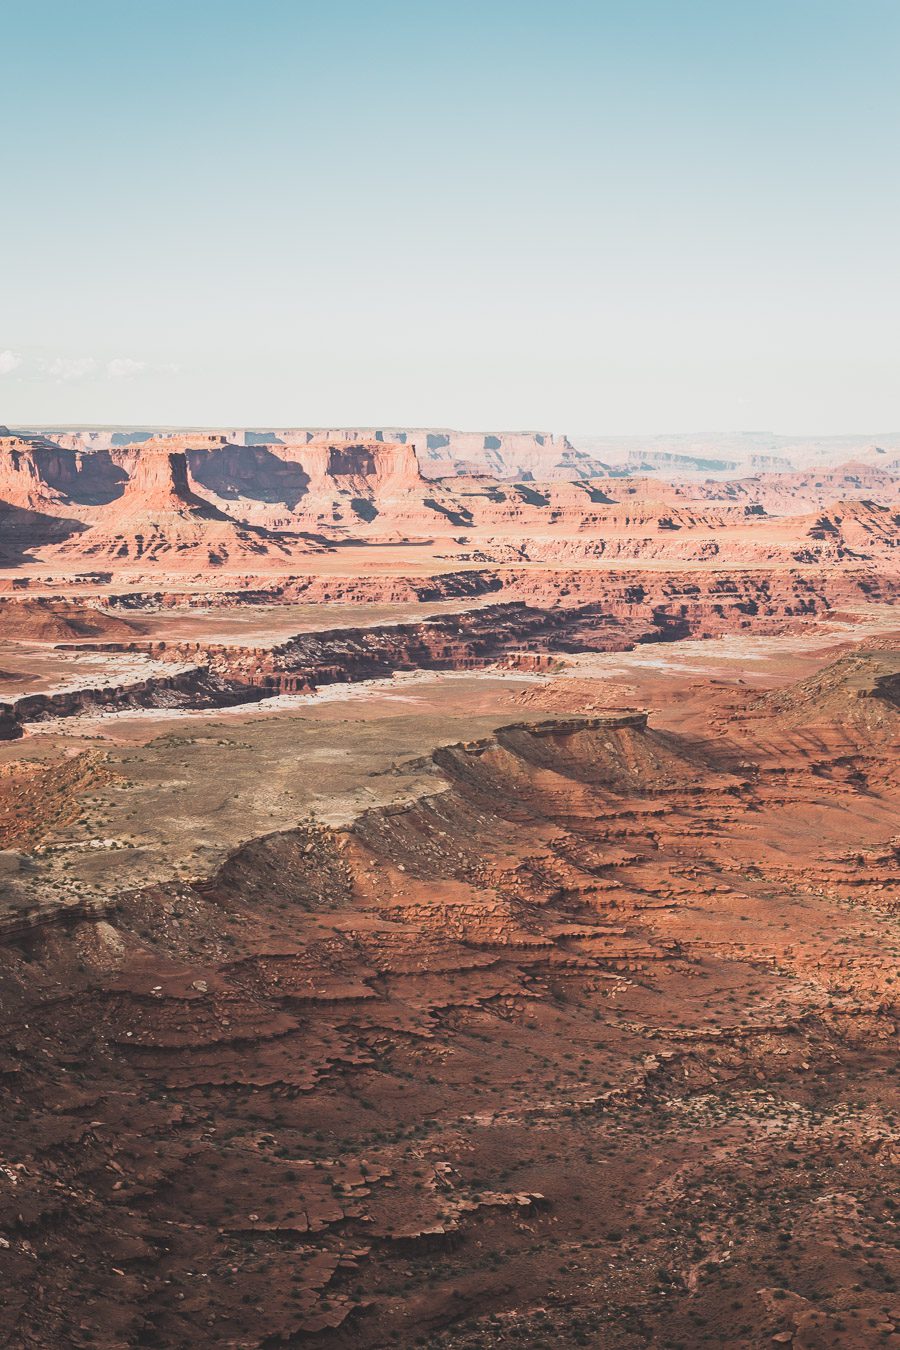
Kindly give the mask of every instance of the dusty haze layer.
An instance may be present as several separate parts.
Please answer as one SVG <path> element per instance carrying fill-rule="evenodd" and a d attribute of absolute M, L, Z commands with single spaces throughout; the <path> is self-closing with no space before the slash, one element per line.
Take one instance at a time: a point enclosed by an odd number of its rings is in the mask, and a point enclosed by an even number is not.
<path fill-rule="evenodd" d="M 538 433 L 382 428 L 173 431 L 32 427 L 0 435 L 0 996 L 4 1020 L 0 1256 L 9 1346 L 559 1346 L 889 1346 L 900 1328 L 895 1194 L 900 702 L 900 449 L 896 438 L 819 445 L 758 436 L 627 443 Z"/>

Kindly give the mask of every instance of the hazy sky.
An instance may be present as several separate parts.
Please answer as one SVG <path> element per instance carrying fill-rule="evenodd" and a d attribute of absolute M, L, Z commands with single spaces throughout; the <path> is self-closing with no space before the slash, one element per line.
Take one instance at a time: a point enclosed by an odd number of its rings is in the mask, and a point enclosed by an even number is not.
<path fill-rule="evenodd" d="M 0 0 L 3 70 L 0 86 L 0 423 L 413 424 L 619 432 L 711 429 L 825 433 L 900 429 L 900 0 L 240 0 Z"/>

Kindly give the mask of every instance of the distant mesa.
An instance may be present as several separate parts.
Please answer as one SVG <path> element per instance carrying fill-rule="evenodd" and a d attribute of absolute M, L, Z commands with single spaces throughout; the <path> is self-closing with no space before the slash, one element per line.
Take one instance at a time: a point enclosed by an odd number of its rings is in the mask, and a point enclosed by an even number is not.
<path fill-rule="evenodd" d="M 121 497 L 100 509 L 92 526 L 80 539 L 68 541 L 58 548 L 59 555 L 126 561 L 185 563 L 218 565 L 237 558 L 263 556 L 273 553 L 284 557 L 291 551 L 286 540 L 257 528 L 240 523 L 194 491 L 189 482 L 186 452 L 148 445 L 135 459 Z M 300 551 L 299 540 L 293 544 Z"/>
<path fill-rule="evenodd" d="M 192 491 L 189 485 L 187 459 L 184 451 L 158 447 L 149 441 L 147 445 L 135 458 L 133 467 L 118 505 L 122 511 L 173 512 L 186 516 L 198 515 L 205 519 L 228 519 L 225 515 Z"/>
<path fill-rule="evenodd" d="M 247 437 L 256 443 L 266 436 L 268 444 L 286 443 L 294 445 L 327 442 L 333 445 L 379 443 L 414 447 L 421 474 L 433 478 L 483 473 L 503 479 L 539 478 L 543 479 L 588 478 L 609 472 L 607 466 L 589 454 L 576 449 L 566 437 L 543 432 L 464 432 L 448 429 L 359 427 L 332 429 L 282 429 L 270 432 L 248 432 Z"/>
<path fill-rule="evenodd" d="M 463 564 L 567 561 L 728 562 L 766 566 L 883 560 L 894 556 L 900 534 L 900 469 L 888 451 L 840 463 L 773 472 L 780 460 L 752 439 L 741 460 L 655 446 L 629 449 L 624 466 L 577 447 L 567 438 L 540 432 L 460 432 L 437 428 L 219 430 L 140 432 L 44 429 L 0 436 L 0 500 L 5 530 L 0 549 L 6 567 L 42 561 L 102 560 L 106 568 L 142 560 L 175 568 L 236 564 L 243 558 L 269 566 L 329 548 L 358 543 L 432 545 L 440 557 Z M 742 477 L 737 465 L 766 466 Z"/>

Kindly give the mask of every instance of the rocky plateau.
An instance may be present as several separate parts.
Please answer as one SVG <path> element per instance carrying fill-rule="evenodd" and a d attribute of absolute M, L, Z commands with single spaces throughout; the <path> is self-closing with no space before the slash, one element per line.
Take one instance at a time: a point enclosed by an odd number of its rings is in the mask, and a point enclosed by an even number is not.
<path fill-rule="evenodd" d="M 0 1341 L 11 1347 L 431 1347 L 438 1350 L 734 1346 L 856 1350 L 900 1344 L 897 1061 L 900 850 L 900 470 L 894 446 L 743 444 L 589 444 L 543 433 L 463 433 L 431 428 L 123 430 L 40 427 L 0 434 Z"/>

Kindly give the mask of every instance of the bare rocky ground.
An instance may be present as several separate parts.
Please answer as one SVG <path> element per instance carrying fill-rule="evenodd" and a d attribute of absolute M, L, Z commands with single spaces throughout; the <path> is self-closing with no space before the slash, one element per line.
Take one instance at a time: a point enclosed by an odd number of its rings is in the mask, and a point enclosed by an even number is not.
<path fill-rule="evenodd" d="M 15 506 L 14 557 L 0 578 L 0 1076 L 0 1341 L 12 1347 L 100 1346 L 545 1347 L 870 1347 L 900 1342 L 896 1193 L 900 682 L 894 477 L 862 466 L 690 486 L 599 484 L 419 483 L 407 454 L 333 447 L 266 452 L 267 471 L 295 505 L 235 496 L 247 459 L 216 438 L 141 462 L 133 446 L 94 460 L 67 446 L 12 446 L 0 484 Z M 821 502 L 849 481 L 875 501 L 826 511 Z M 402 542 L 424 509 L 446 523 L 431 542 Z M 306 537 L 352 518 L 367 542 Z M 756 506 L 795 515 L 757 521 Z M 531 528 L 529 558 L 514 540 Z"/>
<path fill-rule="evenodd" d="M 755 649 L 713 642 L 597 657 L 539 678 L 446 677 L 387 682 L 355 700 L 312 701 L 294 712 L 199 714 L 160 727 L 152 718 L 75 720 L 5 748 L 58 778 L 60 762 L 82 777 L 40 788 L 41 844 L 19 830 L 20 886 L 72 877 L 77 911 L 9 921 L 2 957 L 5 1058 L 2 1247 L 10 1345 L 563 1345 L 889 1345 L 900 1310 L 892 1171 L 896 1164 L 897 709 L 870 692 L 891 666 L 891 632 L 882 619 L 868 634 L 839 629 Z M 649 723 L 609 712 L 617 699 L 652 711 Z M 55 820 L 46 804 L 55 793 L 81 813 Z M 135 849 L 90 847 L 133 832 Z M 618 677 L 589 671 L 589 662 L 619 662 Z"/>

